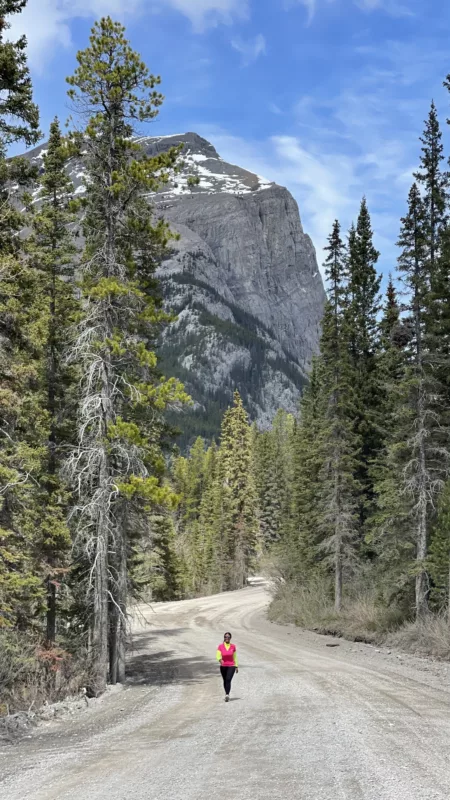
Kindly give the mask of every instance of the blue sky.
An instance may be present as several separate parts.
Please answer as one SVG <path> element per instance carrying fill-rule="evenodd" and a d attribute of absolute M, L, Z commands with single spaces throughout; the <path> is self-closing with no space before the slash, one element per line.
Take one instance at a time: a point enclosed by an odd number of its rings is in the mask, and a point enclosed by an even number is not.
<path fill-rule="evenodd" d="M 445 121 L 450 114 L 450 96 L 441 83 L 450 70 L 450 4 L 444 0 L 29 0 L 25 12 L 14 19 L 13 33 L 27 33 L 36 99 L 40 103 L 44 130 L 56 112 L 64 119 L 67 115 L 65 76 L 73 72 L 76 50 L 86 45 L 92 21 L 106 12 L 125 22 L 133 46 L 140 51 L 153 72 L 161 74 L 166 101 L 158 119 L 150 126 L 153 135 L 196 131 L 212 141 L 223 157 L 289 187 L 298 201 L 305 230 L 312 235 L 321 262 L 323 245 L 335 216 L 346 229 L 357 214 L 361 195 L 367 194 L 385 273 L 395 266 L 397 229 L 420 150 L 419 139 L 432 97 L 437 104 L 450 155 L 450 130 Z"/>

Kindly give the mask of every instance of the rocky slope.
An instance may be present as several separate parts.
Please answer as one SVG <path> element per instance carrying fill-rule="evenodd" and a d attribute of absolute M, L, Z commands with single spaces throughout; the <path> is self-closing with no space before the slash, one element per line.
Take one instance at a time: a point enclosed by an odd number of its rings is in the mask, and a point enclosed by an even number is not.
<path fill-rule="evenodd" d="M 183 142 L 183 169 L 163 191 L 150 198 L 158 215 L 163 215 L 181 236 L 159 271 L 168 305 L 178 313 L 178 319 L 163 336 L 160 353 L 164 370 L 183 379 L 195 402 L 183 421 L 186 442 L 198 433 L 216 435 L 222 410 L 229 405 L 234 388 L 239 388 L 251 417 L 267 427 L 278 407 L 295 412 L 312 355 L 317 350 L 324 292 L 311 239 L 303 230 L 296 202 L 286 189 L 222 160 L 212 145 L 193 132 L 179 135 L 139 139 L 143 148 L 150 155 Z M 72 162 L 69 169 L 77 193 L 83 193 L 83 162 Z M 41 160 L 45 145 L 29 154 L 33 160 Z"/>

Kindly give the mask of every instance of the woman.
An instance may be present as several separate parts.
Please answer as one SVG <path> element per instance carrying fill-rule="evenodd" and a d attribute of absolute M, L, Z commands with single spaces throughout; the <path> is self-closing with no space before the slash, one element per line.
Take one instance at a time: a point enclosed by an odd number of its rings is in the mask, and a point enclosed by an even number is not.
<path fill-rule="evenodd" d="M 236 646 L 231 643 L 231 633 L 227 632 L 224 635 L 224 642 L 218 646 L 216 657 L 220 664 L 220 668 L 225 692 L 225 702 L 228 702 L 230 698 L 231 683 L 235 673 L 238 673 L 238 663 L 236 650 Z"/>

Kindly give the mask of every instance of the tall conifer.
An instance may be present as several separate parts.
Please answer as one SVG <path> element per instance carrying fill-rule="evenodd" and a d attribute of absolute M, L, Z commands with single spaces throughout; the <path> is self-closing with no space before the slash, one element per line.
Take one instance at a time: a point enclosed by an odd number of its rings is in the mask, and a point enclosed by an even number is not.
<path fill-rule="evenodd" d="M 448 220 L 448 173 L 442 169 L 444 158 L 444 150 L 436 106 L 433 100 L 425 126 L 424 132 L 420 140 L 422 144 L 422 151 L 419 169 L 414 176 L 419 186 L 423 188 L 422 197 L 424 205 L 424 233 L 427 251 L 428 267 L 432 289 L 437 276 L 442 235 Z"/>
<path fill-rule="evenodd" d="M 257 495 L 253 475 L 253 456 L 251 448 L 251 430 L 246 412 L 237 390 L 234 394 L 234 405 L 225 413 L 222 425 L 220 445 L 220 473 L 224 488 L 223 505 L 223 519 L 227 564 L 227 588 L 235 589 L 244 586 L 251 569 L 255 562 L 259 544 L 259 532 L 257 508 Z"/>
<path fill-rule="evenodd" d="M 161 311 L 161 301 L 154 275 L 171 235 L 165 222 L 155 220 L 144 194 L 156 190 L 176 161 L 176 150 L 149 159 L 133 140 L 134 127 L 154 119 L 162 102 L 157 77 L 151 75 L 139 55 L 131 49 L 122 26 L 105 17 L 93 27 L 89 48 L 78 53 L 78 67 L 69 81 L 69 95 L 77 113 L 90 116 L 82 140 L 86 155 L 86 196 L 83 229 L 86 245 L 81 266 L 81 284 L 85 313 L 73 347 L 73 358 L 81 365 L 83 377 L 78 427 L 79 443 L 67 466 L 77 493 L 77 546 L 79 555 L 88 559 L 91 644 L 96 686 L 104 687 L 108 673 L 111 681 L 123 680 L 127 598 L 127 561 L 131 534 L 130 513 L 144 512 L 148 504 L 170 502 L 170 491 L 160 484 L 164 469 L 161 447 L 163 424 L 161 413 L 167 405 L 186 398 L 176 381 L 162 379 L 155 370 L 157 361 L 153 346 L 157 334 L 168 317 Z"/>
<path fill-rule="evenodd" d="M 70 544 L 67 522 L 69 496 L 60 476 L 63 454 L 73 441 L 75 401 L 75 371 L 65 363 L 70 330 L 80 310 L 74 291 L 74 260 L 77 252 L 70 226 L 75 222 L 77 205 L 72 199 L 73 187 L 65 171 L 71 150 L 62 138 L 59 124 L 56 119 L 51 125 L 49 142 L 43 160 L 43 174 L 40 179 L 40 191 L 37 195 L 38 206 L 32 218 L 32 233 L 26 244 L 29 261 L 38 276 L 37 289 L 46 308 L 42 346 L 42 405 L 46 412 L 48 431 L 43 442 L 47 451 L 39 481 L 41 487 L 39 529 L 42 564 L 47 564 L 47 641 L 54 642 L 56 635 L 56 589 Z"/>
<path fill-rule="evenodd" d="M 25 36 L 14 42 L 7 39 L 8 17 L 21 12 L 26 4 L 25 0 L 0 0 L 0 315 L 0 605 L 5 616 L 0 621 L 25 627 L 32 623 L 42 600 L 42 583 L 37 564 L 37 554 L 35 546 L 36 521 L 34 515 L 37 507 L 35 476 L 40 469 L 42 453 L 39 449 L 44 423 L 40 397 L 35 388 L 39 381 L 42 352 L 41 317 L 46 312 L 41 308 L 36 275 L 18 259 L 22 243 L 17 233 L 25 224 L 25 219 L 19 208 L 16 186 L 23 192 L 33 172 L 24 159 L 7 160 L 8 147 L 19 142 L 27 146 L 35 144 L 40 137 L 38 108 L 33 102 L 31 81 L 27 64 Z"/>
<path fill-rule="evenodd" d="M 366 200 L 363 197 L 356 227 L 350 230 L 348 252 L 348 305 L 346 313 L 355 392 L 354 398 L 356 431 L 360 439 L 360 453 L 357 478 L 362 490 L 359 513 L 361 535 L 373 500 L 373 489 L 370 477 L 370 465 L 381 445 L 379 426 L 379 399 L 376 368 L 379 339 L 378 315 L 380 310 L 380 297 L 379 293 L 381 278 L 377 273 L 376 266 L 379 254 L 373 243 L 373 234 L 370 216 Z"/>
<path fill-rule="evenodd" d="M 423 616 L 426 611 L 429 585 L 426 567 L 430 528 L 436 499 L 442 489 L 448 469 L 448 452 L 445 426 L 441 426 L 440 411 L 440 389 L 434 370 L 433 338 L 428 335 L 428 329 L 431 289 L 430 264 L 427 247 L 427 222 L 426 209 L 418 188 L 414 183 L 409 195 L 408 214 L 403 218 L 399 244 L 401 251 L 399 262 L 399 271 L 408 295 L 406 323 L 411 331 L 407 351 L 408 365 L 398 391 L 403 399 L 398 408 L 395 440 L 390 449 L 391 466 L 398 489 L 398 497 L 405 498 L 410 517 L 416 552 L 415 608 L 417 616 Z"/>
<path fill-rule="evenodd" d="M 328 280 L 328 297 L 322 326 L 321 349 L 321 359 L 323 364 L 322 383 L 324 406 L 321 436 L 322 462 L 319 478 L 321 482 L 320 493 L 320 525 L 324 538 L 324 548 L 332 553 L 332 565 L 335 581 L 335 608 L 341 610 L 344 576 L 351 569 L 354 558 L 354 547 L 357 529 L 358 485 L 355 475 L 359 454 L 359 440 L 353 424 L 354 402 L 353 371 L 349 355 L 349 340 L 345 249 L 341 238 L 339 221 L 335 221 L 326 249 L 328 255 L 325 264 L 326 276 Z M 360 218 L 357 233 L 357 241 L 361 255 L 361 274 L 369 245 L 368 231 L 365 218 Z M 364 353 L 367 323 L 361 318 L 359 329 L 356 325 L 355 345 Z M 353 291 L 355 304 L 362 287 L 356 283 L 355 269 Z"/>

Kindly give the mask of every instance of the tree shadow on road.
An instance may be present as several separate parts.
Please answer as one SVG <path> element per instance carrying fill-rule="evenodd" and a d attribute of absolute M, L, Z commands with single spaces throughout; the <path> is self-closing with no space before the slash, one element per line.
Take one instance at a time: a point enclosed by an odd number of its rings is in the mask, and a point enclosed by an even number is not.
<path fill-rule="evenodd" d="M 217 675 L 218 671 L 217 667 L 212 660 L 193 654 L 193 656 L 183 657 L 168 648 L 153 652 L 151 648 L 153 643 L 160 640 L 161 636 L 179 634 L 183 629 L 175 630 L 161 630 L 143 633 L 133 636 L 133 651 L 128 658 L 127 669 L 127 683 L 132 686 L 198 683 L 213 675 Z"/>

